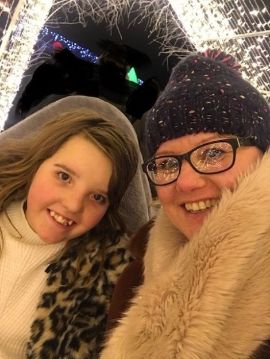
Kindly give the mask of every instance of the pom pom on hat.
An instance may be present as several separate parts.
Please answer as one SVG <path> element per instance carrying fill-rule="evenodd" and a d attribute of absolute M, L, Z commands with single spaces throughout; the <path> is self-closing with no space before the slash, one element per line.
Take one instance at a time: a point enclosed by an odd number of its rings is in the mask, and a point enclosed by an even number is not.
<path fill-rule="evenodd" d="M 163 142 L 190 134 L 202 132 L 216 132 L 220 134 L 229 134 L 252 139 L 255 145 L 264 152 L 270 146 L 270 114 L 269 105 L 260 93 L 247 81 L 242 78 L 239 71 L 240 66 L 232 56 L 218 50 L 207 50 L 206 52 L 188 56 L 175 66 L 166 87 L 147 116 L 147 142 L 150 156 L 152 156 Z"/>
<path fill-rule="evenodd" d="M 219 61 L 224 64 L 233 69 L 238 70 L 242 67 L 241 66 L 235 59 L 232 55 L 228 54 L 220 50 L 216 50 L 208 49 L 206 51 L 201 54 L 205 57 L 211 58 L 216 61 Z"/>

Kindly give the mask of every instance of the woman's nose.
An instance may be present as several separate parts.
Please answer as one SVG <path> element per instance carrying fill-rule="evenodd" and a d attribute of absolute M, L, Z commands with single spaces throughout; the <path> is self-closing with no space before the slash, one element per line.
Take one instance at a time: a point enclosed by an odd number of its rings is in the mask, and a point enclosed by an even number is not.
<path fill-rule="evenodd" d="M 182 164 L 180 174 L 176 182 L 177 188 L 182 191 L 185 192 L 189 192 L 204 187 L 206 183 L 205 175 L 196 172 L 188 162 L 184 160 Z"/>

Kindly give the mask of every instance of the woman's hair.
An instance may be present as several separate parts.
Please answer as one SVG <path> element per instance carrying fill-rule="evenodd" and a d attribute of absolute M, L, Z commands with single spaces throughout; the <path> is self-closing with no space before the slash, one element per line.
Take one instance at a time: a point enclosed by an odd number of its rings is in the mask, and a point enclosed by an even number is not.
<path fill-rule="evenodd" d="M 113 230 L 118 233 L 124 232 L 124 225 L 119 217 L 118 210 L 119 204 L 125 192 L 137 169 L 138 161 L 138 153 L 134 144 L 127 136 L 122 129 L 109 121 L 102 118 L 96 113 L 87 109 L 69 111 L 57 116 L 45 124 L 40 130 L 21 140 L 15 139 L 5 142 L 5 148 L 0 151 L 0 211 L 4 210 L 12 201 L 21 200 L 26 198 L 33 178 L 40 165 L 47 159 L 53 155 L 65 142 L 75 135 L 81 135 L 97 146 L 112 160 L 113 170 L 109 185 L 109 197 L 110 205 L 108 210 L 104 217 L 95 229 L 95 231 L 104 233 L 104 231 Z"/>

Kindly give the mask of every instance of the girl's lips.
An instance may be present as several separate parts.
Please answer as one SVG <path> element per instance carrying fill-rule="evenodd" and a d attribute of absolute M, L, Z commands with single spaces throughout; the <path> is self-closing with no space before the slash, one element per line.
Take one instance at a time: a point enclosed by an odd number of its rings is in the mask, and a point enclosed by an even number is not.
<path fill-rule="evenodd" d="M 58 224 L 62 225 L 60 226 L 68 227 L 72 226 L 75 222 L 71 219 L 66 217 L 64 217 L 61 215 L 52 210 L 48 209 L 48 213 L 51 218 Z"/>

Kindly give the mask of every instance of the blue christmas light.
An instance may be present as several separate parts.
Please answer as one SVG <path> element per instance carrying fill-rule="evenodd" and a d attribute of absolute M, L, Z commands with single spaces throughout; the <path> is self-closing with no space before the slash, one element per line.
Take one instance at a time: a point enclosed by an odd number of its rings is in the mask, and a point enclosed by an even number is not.
<path fill-rule="evenodd" d="M 77 56 L 82 59 L 88 60 L 93 63 L 97 64 L 98 62 L 98 56 L 88 48 L 86 48 L 80 45 L 75 42 L 68 39 L 62 35 L 56 32 L 51 30 L 48 27 L 44 26 L 40 33 L 39 40 L 39 41 L 46 42 L 47 46 L 52 47 L 53 42 L 58 41 L 60 42 L 73 53 Z M 140 86 L 143 82 L 142 80 L 138 78 L 138 83 Z"/>
<path fill-rule="evenodd" d="M 85 48 L 77 43 L 66 38 L 60 34 L 54 31 L 50 30 L 46 27 L 45 27 L 41 30 L 40 35 L 40 41 L 44 41 L 45 37 L 50 47 L 51 46 L 53 42 L 58 41 L 60 42 L 77 56 L 83 59 L 85 59 L 89 60 L 93 63 L 97 63 L 98 61 L 98 56 L 88 48 Z"/>

